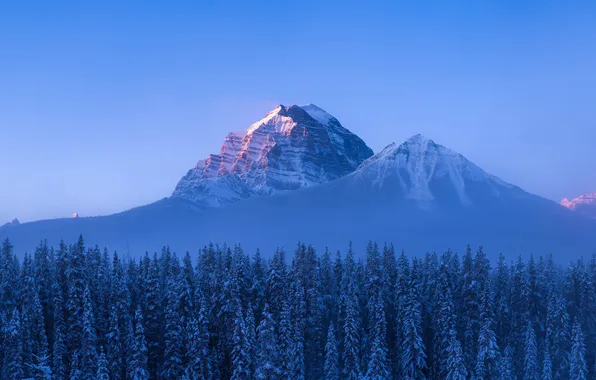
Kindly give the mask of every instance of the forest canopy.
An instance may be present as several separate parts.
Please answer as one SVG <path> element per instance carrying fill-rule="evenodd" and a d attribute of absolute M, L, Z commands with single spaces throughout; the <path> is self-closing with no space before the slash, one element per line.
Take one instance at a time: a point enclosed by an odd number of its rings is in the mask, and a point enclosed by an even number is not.
<path fill-rule="evenodd" d="M 596 379 L 596 258 L 575 261 L 565 268 L 553 263 L 552 257 L 501 257 L 492 263 L 481 248 L 473 252 L 469 246 L 462 255 L 449 251 L 412 258 L 388 245 L 380 246 L 373 242 L 360 250 L 348 244 L 346 253 L 324 251 L 317 254 L 312 247 L 299 243 L 290 255 L 279 249 L 266 261 L 258 251 L 247 253 L 240 247 L 208 245 L 195 254 L 178 255 L 165 247 L 158 253 L 146 254 L 140 259 L 122 257 L 105 249 L 85 246 L 82 236 L 75 244 L 51 247 L 42 242 L 33 253 L 18 261 L 8 240 L 3 242 L 0 254 L 0 371 L 2 379 L 385 379 Z"/>

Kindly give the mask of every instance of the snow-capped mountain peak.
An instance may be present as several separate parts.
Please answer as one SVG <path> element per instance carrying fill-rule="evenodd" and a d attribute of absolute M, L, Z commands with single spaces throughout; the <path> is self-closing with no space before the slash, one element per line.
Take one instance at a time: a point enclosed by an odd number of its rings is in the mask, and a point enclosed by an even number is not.
<path fill-rule="evenodd" d="M 252 134 L 261 127 L 268 124 L 271 124 L 278 127 L 278 132 L 286 132 L 292 128 L 295 125 L 292 121 L 287 115 L 287 108 L 280 104 L 275 108 L 267 113 L 263 118 L 258 121 L 254 123 L 246 130 L 246 134 Z"/>
<path fill-rule="evenodd" d="M 571 209 L 574 209 L 583 204 L 596 204 L 596 193 L 586 193 L 588 194 L 579 195 L 581 196 L 571 199 L 571 200 L 567 198 L 566 197 L 561 200 L 561 205 Z"/>
<path fill-rule="evenodd" d="M 323 125 L 328 125 L 332 119 L 338 120 L 321 108 L 311 103 L 308 104 L 300 107 L 305 111 L 313 118 Z"/>
<path fill-rule="evenodd" d="M 258 121 L 252 124 L 245 131 L 228 133 L 219 154 L 212 154 L 197 163 L 178 184 L 173 194 L 174 197 L 184 198 L 205 206 L 220 207 L 248 197 L 267 195 L 309 187 L 332 180 L 353 172 L 361 163 L 373 153 L 360 138 L 343 127 L 338 120 L 322 109 L 312 104 L 301 107 L 295 105 L 288 107 L 280 104 Z"/>
<path fill-rule="evenodd" d="M 15 226 L 20 225 L 20 221 L 16 218 L 14 218 L 11 222 L 7 222 L 4 224 L 0 226 L 0 227 Z"/>
<path fill-rule="evenodd" d="M 587 193 L 573 199 L 563 198 L 559 204 L 571 210 L 576 211 L 587 216 L 591 217 L 596 218 L 596 193 Z"/>
<path fill-rule="evenodd" d="M 477 196 L 476 191 L 480 186 L 494 196 L 500 196 L 504 190 L 512 189 L 513 186 L 485 172 L 462 155 L 435 142 L 420 134 L 413 136 L 400 145 L 393 143 L 389 145 L 379 153 L 366 160 L 353 175 L 359 177 L 367 177 L 372 181 L 373 185 L 379 188 L 396 184 L 404 198 L 412 200 L 424 205 L 446 195 L 454 196 L 462 204 L 470 204 Z"/>

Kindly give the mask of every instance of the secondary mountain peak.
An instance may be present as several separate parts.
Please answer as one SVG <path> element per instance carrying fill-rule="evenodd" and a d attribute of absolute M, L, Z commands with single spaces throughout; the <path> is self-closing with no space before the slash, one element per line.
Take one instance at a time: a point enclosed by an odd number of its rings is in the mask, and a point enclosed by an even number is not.
<path fill-rule="evenodd" d="M 561 200 L 560 204 L 565 207 L 571 210 L 576 211 L 587 216 L 591 217 L 596 218 L 596 192 L 584 194 L 572 199 L 564 198 Z"/>
<path fill-rule="evenodd" d="M 15 218 L 10 222 L 8 222 L 4 224 L 1 226 L 0 227 L 13 226 L 15 226 L 20 225 L 20 221 L 16 218 Z"/>
<path fill-rule="evenodd" d="M 513 188 L 513 186 L 485 172 L 462 155 L 437 143 L 418 133 L 399 145 L 393 143 L 389 145 L 379 153 L 366 160 L 353 175 L 368 178 L 375 187 L 389 189 L 401 194 L 403 198 L 412 200 L 424 205 L 439 199 L 462 204 L 470 204 L 480 197 L 499 196 Z"/>
<path fill-rule="evenodd" d="M 287 107 L 280 104 L 258 121 L 252 124 L 244 131 L 232 132 L 227 135 L 219 154 L 212 154 L 202 160 L 181 179 L 173 193 L 173 197 L 183 198 L 204 206 L 217 207 L 224 206 L 240 199 L 290 191 L 323 183 L 343 176 L 352 172 L 367 158 L 373 154 L 372 150 L 357 136 L 342 126 L 337 119 L 322 109 L 312 104 L 301 106 L 294 105 Z"/>

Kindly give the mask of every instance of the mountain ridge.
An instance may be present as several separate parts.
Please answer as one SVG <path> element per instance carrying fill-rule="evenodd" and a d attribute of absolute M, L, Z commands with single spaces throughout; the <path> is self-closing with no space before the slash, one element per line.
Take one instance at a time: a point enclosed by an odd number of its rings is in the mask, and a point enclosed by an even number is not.
<path fill-rule="evenodd" d="M 591 218 L 596 218 L 596 191 L 591 193 L 587 193 L 571 199 L 563 198 L 560 203 L 563 206 L 578 213 Z"/>
<path fill-rule="evenodd" d="M 180 182 L 171 196 L 150 204 L 107 216 L 70 218 L 34 222 L 0 229 L 0 238 L 9 237 L 20 252 L 31 250 L 44 238 L 56 246 L 61 239 L 72 241 L 82 233 L 87 242 L 138 255 L 167 245 L 178 251 L 195 250 L 211 242 L 241 244 L 248 249 L 260 248 L 266 255 L 281 246 L 291 250 L 298 240 L 311 243 L 317 248 L 345 249 L 350 240 L 357 246 L 363 246 L 370 240 L 395 243 L 397 247 L 416 253 L 447 249 L 462 250 L 467 244 L 482 245 L 495 256 L 501 251 L 511 255 L 556 252 L 561 259 L 592 253 L 596 247 L 596 222 L 551 201 L 529 193 L 486 172 L 462 155 L 420 134 L 413 136 L 400 144 L 392 143 L 375 155 L 359 137 L 341 126 L 338 120 L 317 106 L 311 104 L 304 106 L 279 106 L 243 131 L 228 133 L 220 153 L 199 161 Z"/>

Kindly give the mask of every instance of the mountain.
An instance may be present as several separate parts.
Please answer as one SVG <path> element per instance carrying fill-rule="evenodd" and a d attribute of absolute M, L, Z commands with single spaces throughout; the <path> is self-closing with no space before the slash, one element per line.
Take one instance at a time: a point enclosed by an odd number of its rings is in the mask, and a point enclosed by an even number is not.
<path fill-rule="evenodd" d="M 15 218 L 10 222 L 8 222 L 1 226 L 4 227 L 20 225 L 20 221 L 16 218 Z"/>
<path fill-rule="evenodd" d="M 596 193 L 588 193 L 572 199 L 563 198 L 560 203 L 562 206 L 566 207 L 571 210 L 575 211 L 581 214 L 592 218 L 596 218 Z"/>
<path fill-rule="evenodd" d="M 288 107 L 280 105 L 243 131 L 229 133 L 224 141 L 220 154 L 212 154 L 199 162 L 179 181 L 171 197 L 185 199 L 206 207 L 222 207 L 246 198 L 270 195 L 318 185 L 341 177 L 355 170 L 362 162 L 373 154 L 372 150 L 357 136 L 344 128 L 336 118 L 317 106 L 311 104 L 300 107 L 295 105 Z"/>
<path fill-rule="evenodd" d="M 555 260 L 565 262 L 576 257 L 593 253 L 596 248 L 595 222 L 556 203 L 526 192 L 487 173 L 461 155 L 418 134 L 400 145 L 392 144 L 379 153 L 363 161 L 357 169 L 339 178 L 292 191 L 277 191 L 268 196 L 252 196 L 216 207 L 206 207 L 203 201 L 197 203 L 182 196 L 173 196 L 148 205 L 110 216 L 42 221 L 24 224 L 0 231 L 0 238 L 9 237 L 17 249 L 31 251 L 41 239 L 47 238 L 50 244 L 57 244 L 61 238 L 73 242 L 81 232 L 89 244 L 106 245 L 121 252 L 137 255 L 157 250 L 166 245 L 177 252 L 194 251 L 211 242 L 234 244 L 239 243 L 250 252 L 260 247 L 264 255 L 270 255 L 279 245 L 291 252 L 299 240 L 312 244 L 318 249 L 345 250 L 351 240 L 358 254 L 368 241 L 391 242 L 410 253 L 420 254 L 435 250 L 440 252 L 449 248 L 462 253 L 468 243 L 474 246 L 482 245 L 494 259 L 502 251 L 512 260 L 519 254 L 554 254 Z M 233 178 L 245 180 L 239 175 Z"/>
<path fill-rule="evenodd" d="M 520 189 L 487 173 L 461 155 L 421 135 L 416 135 L 400 145 L 392 143 L 376 155 L 368 159 L 353 173 L 349 176 L 351 182 L 367 183 L 378 192 L 388 192 L 387 197 L 413 202 L 422 208 L 431 208 L 437 205 L 459 204 L 463 206 L 476 205 L 486 202 L 511 198 L 529 196 Z"/>

